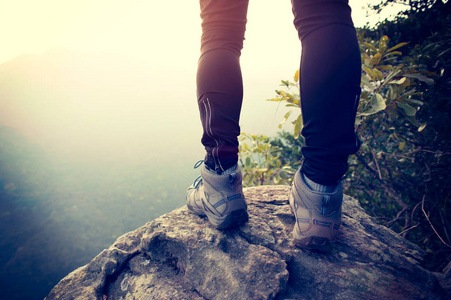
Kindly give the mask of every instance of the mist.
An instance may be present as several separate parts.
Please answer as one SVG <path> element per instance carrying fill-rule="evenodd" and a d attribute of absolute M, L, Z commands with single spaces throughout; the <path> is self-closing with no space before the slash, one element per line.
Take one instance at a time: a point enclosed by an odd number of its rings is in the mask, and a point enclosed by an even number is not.
<path fill-rule="evenodd" d="M 200 128 L 192 82 L 180 81 L 175 74 L 182 71 L 168 65 L 167 75 L 153 70 L 152 66 L 105 55 L 83 55 L 61 49 L 39 56 L 22 56 L 0 67 L 0 126 L 1 250 L 0 284 L 6 299 L 42 299 L 57 282 L 71 271 L 89 261 L 121 235 L 163 214 L 183 205 L 185 189 L 198 174 L 192 168 L 196 160 L 201 159 Z"/>
<path fill-rule="evenodd" d="M 185 204 L 185 190 L 200 173 L 192 167 L 205 154 L 200 141 L 202 133 L 195 93 L 195 69 L 169 65 L 162 69 L 150 63 L 105 53 L 87 54 L 57 48 L 43 55 L 23 55 L 0 66 L 0 235 L 0 286 L 7 299 L 42 299 L 59 280 L 70 272 L 88 262 L 103 249 L 109 247 L 119 236 Z M 242 115 L 242 129 L 249 133 L 275 133 L 284 111 L 275 112 L 277 105 L 263 100 L 273 96 L 274 89 L 278 88 L 278 81 L 271 76 L 244 75 L 245 83 L 258 87 L 246 92 Z"/>
<path fill-rule="evenodd" d="M 161 11 L 172 11 L 173 4 L 161 3 L 156 10 L 153 2 L 113 2 L 98 1 L 92 6 L 82 3 L 71 3 L 73 10 L 56 0 L 33 5 L 24 18 L 23 3 L 9 2 L 11 7 L 0 20 L 4 25 L 6 40 L 0 66 L 0 289 L 5 299 L 42 299 L 56 283 L 70 272 L 88 262 L 121 235 L 183 205 L 186 189 L 200 173 L 192 167 L 205 154 L 200 141 L 202 132 L 196 100 L 195 75 L 200 33 L 198 7 L 187 2 L 182 4 L 171 19 Z M 275 96 L 274 90 L 279 88 L 280 80 L 290 80 L 298 67 L 301 48 L 292 21 L 290 2 L 268 1 L 251 2 L 244 50 L 241 58 L 244 83 L 244 99 L 241 116 L 241 131 L 252 134 L 274 135 L 286 110 L 275 103 L 264 100 Z M 11 58 L 18 53 L 40 53 Z M 284 129 L 292 130 L 288 121 Z M 364 11 L 355 7 L 354 12 Z"/>

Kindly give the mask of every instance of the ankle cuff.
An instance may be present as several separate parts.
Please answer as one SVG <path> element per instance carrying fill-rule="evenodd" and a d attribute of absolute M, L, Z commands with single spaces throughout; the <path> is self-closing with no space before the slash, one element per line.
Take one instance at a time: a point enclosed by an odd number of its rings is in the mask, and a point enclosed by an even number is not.
<path fill-rule="evenodd" d="M 220 173 L 220 175 L 228 175 L 234 173 L 237 169 L 237 165 L 235 165 L 230 168 Z"/>
<path fill-rule="evenodd" d="M 308 187 L 312 190 L 318 192 L 326 193 L 330 193 L 334 191 L 337 185 L 338 184 L 332 185 L 323 185 L 315 182 L 310 179 L 302 172 L 301 172 L 303 179 L 307 186 Z"/>

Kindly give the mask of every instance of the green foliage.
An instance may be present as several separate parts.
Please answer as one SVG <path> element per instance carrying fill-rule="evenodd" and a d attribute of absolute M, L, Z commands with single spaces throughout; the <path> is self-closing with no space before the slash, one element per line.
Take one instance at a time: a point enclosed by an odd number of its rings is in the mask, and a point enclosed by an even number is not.
<path fill-rule="evenodd" d="M 449 21 L 450 17 L 434 7 L 425 19 L 437 18 L 430 26 L 419 19 L 415 18 L 419 23 L 412 27 L 406 27 L 402 22 L 409 24 L 413 21 L 409 19 L 398 19 L 396 28 L 402 28 L 401 35 L 410 36 L 411 32 L 421 35 L 431 29 L 433 33 L 419 44 L 402 46 L 407 55 L 398 54 L 396 59 L 389 63 L 393 68 L 391 72 L 399 68 L 404 68 L 389 81 L 385 78 L 373 89 L 368 89 L 371 85 L 364 82 L 361 106 L 370 103 L 375 94 L 380 94 L 385 101 L 386 107 L 376 114 L 365 116 L 359 115 L 357 119 L 357 132 L 363 142 L 361 150 L 349 160 L 350 166 L 347 176 L 349 187 L 347 192 L 359 199 L 366 210 L 383 224 L 390 227 L 412 241 L 423 247 L 431 255 L 425 266 L 434 270 L 439 270 L 451 259 L 451 231 L 450 188 L 450 176 L 449 172 L 450 156 L 450 80 L 449 76 L 451 36 L 449 28 L 445 27 L 435 33 L 435 25 Z M 371 67 L 371 60 L 381 51 L 365 44 L 361 35 L 362 54 L 364 66 Z M 366 79 L 373 79 L 373 84 L 377 83 L 367 70 L 364 67 Z M 423 26 L 422 31 L 415 31 L 416 26 Z M 381 42 L 370 39 L 373 46 Z M 391 28 L 383 23 L 383 28 Z"/>
<path fill-rule="evenodd" d="M 367 41 L 361 36 L 359 37 L 362 56 L 362 68 L 364 72 L 361 78 L 362 92 L 356 120 L 356 125 L 366 125 L 362 122 L 368 123 L 378 112 L 384 111 L 390 119 L 390 121 L 404 117 L 414 125 L 418 127 L 418 124 L 415 118 L 416 113 L 423 104 L 423 102 L 419 100 L 423 95 L 416 90 L 416 84 L 415 80 L 423 81 L 431 85 L 435 82 L 417 69 L 420 67 L 412 64 L 406 65 L 398 62 L 397 57 L 403 54 L 398 50 L 408 43 L 400 43 L 388 49 L 389 40 L 387 36 L 382 36 L 379 41 Z"/>
<path fill-rule="evenodd" d="M 409 44 L 403 50 L 407 54 L 415 47 L 421 44 L 430 37 L 436 34 L 443 37 L 444 32 L 450 29 L 451 7 L 451 2 L 447 1 L 427 0 L 411 0 L 412 6 L 408 6 L 407 10 L 398 15 L 394 21 L 384 21 L 378 24 L 377 28 L 366 30 L 366 36 L 377 40 L 381 35 L 386 35 L 390 37 L 392 43 L 396 44 L 409 40 Z M 421 9 L 415 9 L 415 6 L 421 7 Z M 382 2 L 388 2 L 386 0 Z"/>
<path fill-rule="evenodd" d="M 349 159 L 349 168 L 345 181 L 346 193 L 358 199 L 367 212 L 379 221 L 425 249 L 430 255 L 424 266 L 439 271 L 451 259 L 451 202 L 449 198 L 451 183 L 449 171 L 451 150 L 450 92 L 450 76 L 451 32 L 445 27 L 442 31 L 433 33 L 419 45 L 403 42 L 392 43 L 385 34 L 376 39 L 374 33 L 364 30 L 359 31 L 359 41 L 362 58 L 361 98 L 356 119 L 356 131 L 362 142 L 361 150 Z M 265 167 L 265 172 L 270 173 L 271 168 L 290 167 L 294 170 L 298 168 L 303 140 L 300 135 L 302 120 L 299 104 L 299 89 L 297 72 L 293 82 L 282 80 L 283 90 L 276 90 L 276 97 L 268 100 L 286 104 L 289 109 L 279 125 L 279 129 L 292 117 L 293 135 L 283 132 L 276 138 L 260 140 L 267 146 L 259 148 L 260 153 L 269 153 L 269 149 L 274 148 L 271 155 L 261 155 L 258 162 L 247 163 L 247 173 L 261 180 L 247 180 L 247 184 L 267 184 L 266 178 L 258 177 L 258 168 Z M 253 149 L 248 147 L 245 154 L 252 161 Z M 259 137 L 254 137 L 253 144 L 258 144 Z M 439 13 L 440 18 L 451 18 Z M 270 174 L 277 174 L 276 169 Z"/>
<path fill-rule="evenodd" d="M 431 85 L 434 84 L 434 80 L 425 75 L 428 73 L 417 70 L 422 67 L 411 64 L 407 65 L 398 63 L 397 59 L 402 53 L 398 50 L 408 43 L 401 43 L 389 48 L 389 40 L 387 36 L 381 37 L 379 41 L 365 40 L 362 34 L 359 38 L 362 56 L 362 68 L 364 72 L 361 79 L 362 83 L 362 93 L 356 121 L 357 126 L 365 120 L 381 111 L 385 111 L 392 119 L 403 117 L 410 121 L 414 125 L 419 126 L 415 118 L 416 113 L 419 109 L 423 102 L 417 99 L 421 98 L 421 93 L 416 91 L 414 81 L 419 80 Z M 288 80 L 282 80 L 281 86 L 286 90 L 276 90 L 277 97 L 266 100 L 277 102 L 286 102 L 286 107 L 291 108 L 285 115 L 278 127 L 282 128 L 290 116 L 295 115 L 295 120 L 291 122 L 294 126 L 294 131 L 293 136 L 298 139 L 302 126 L 302 115 L 299 108 L 300 104 L 300 98 L 298 93 L 292 91 L 293 87 L 299 92 L 298 74 L 297 70 L 294 77 L 295 83 Z"/>
<path fill-rule="evenodd" d="M 285 114 L 283 119 L 278 126 L 279 129 L 281 129 L 293 112 L 297 113 L 295 120 L 291 122 L 294 126 L 293 135 L 295 139 L 299 138 L 302 127 L 302 114 L 299 113 L 300 103 L 299 77 L 299 70 L 296 70 L 294 77 L 294 82 L 287 80 L 281 80 L 280 86 L 282 86 L 287 90 L 277 90 L 275 91 L 277 95 L 275 98 L 267 99 L 267 101 L 280 102 L 286 102 L 285 106 L 289 108 L 289 111 Z M 291 92 L 294 87 L 295 92 Z"/>
<path fill-rule="evenodd" d="M 244 180 L 243 184 L 246 186 L 267 185 L 274 184 L 290 184 L 295 171 L 297 171 L 289 164 L 282 164 L 281 156 L 283 148 L 279 146 L 273 145 L 268 137 L 260 135 L 251 135 L 242 133 L 239 138 L 240 142 L 239 150 L 240 155 L 239 159 L 242 166 Z"/>
<path fill-rule="evenodd" d="M 278 132 L 276 137 L 271 137 L 270 140 L 271 144 L 280 148 L 283 150 L 279 155 L 279 159 L 283 165 L 290 165 L 297 169 L 300 163 L 302 156 L 301 148 L 305 145 L 305 141 L 303 137 L 299 135 L 299 138 L 295 138 L 290 132 L 283 131 Z"/>

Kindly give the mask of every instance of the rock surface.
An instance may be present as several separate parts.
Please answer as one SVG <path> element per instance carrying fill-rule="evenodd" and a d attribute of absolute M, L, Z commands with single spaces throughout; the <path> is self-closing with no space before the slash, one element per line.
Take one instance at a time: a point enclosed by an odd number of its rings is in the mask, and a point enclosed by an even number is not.
<path fill-rule="evenodd" d="M 246 189 L 245 193 L 249 207 L 250 222 L 238 229 L 219 231 L 210 226 L 206 219 L 197 217 L 184 206 L 118 238 L 111 247 L 103 251 L 88 264 L 72 272 L 56 285 L 46 299 L 253 299 L 444 299 L 449 297 L 449 274 L 432 273 L 419 266 L 425 254 L 420 248 L 404 239 L 385 227 L 376 224 L 363 210 L 355 199 L 345 196 L 342 227 L 331 254 L 321 254 L 295 248 L 290 237 L 295 221 L 288 204 L 289 186 L 264 186 Z"/>

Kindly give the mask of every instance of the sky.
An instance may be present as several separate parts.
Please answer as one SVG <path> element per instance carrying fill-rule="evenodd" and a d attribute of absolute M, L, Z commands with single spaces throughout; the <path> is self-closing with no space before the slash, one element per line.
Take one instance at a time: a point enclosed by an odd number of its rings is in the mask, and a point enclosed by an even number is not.
<path fill-rule="evenodd" d="M 13 1 L 0 1 L 0 36 L 2 36 L 2 50 L 0 54 L 0 64 L 21 54 L 30 53 L 40 54 L 56 47 L 62 47 L 82 51 L 107 51 L 163 63 L 173 60 L 176 56 L 191 57 L 197 57 L 200 32 L 199 4 L 197 0 L 152 1 L 142 0 L 80 0 L 76 1 L 62 0 L 17 0 Z M 292 24 L 291 4 L 289 0 L 250 0 L 247 44 L 254 44 L 258 47 L 271 41 L 288 41 L 297 44 L 297 37 Z M 353 11 L 353 18 L 356 26 L 362 26 L 369 22 L 373 24 L 380 18 L 375 14 L 367 18 L 366 0 L 349 0 Z M 190 59 L 192 66 L 196 60 Z"/>
<path fill-rule="evenodd" d="M 3 39 L 0 54 L 0 65 L 21 55 L 27 54 L 38 55 L 61 49 L 89 55 L 102 55 L 114 57 L 140 65 L 152 71 L 156 78 L 149 80 L 147 85 L 152 85 L 167 96 L 166 102 L 148 102 L 146 106 L 153 105 L 162 111 L 172 109 L 174 103 L 194 109 L 189 112 L 195 116 L 195 78 L 201 33 L 198 0 L 151 1 L 147 0 L 18 0 L 10 1 L 2 0 L 0 4 L 0 35 Z M 248 13 L 248 21 L 245 41 L 241 61 L 245 90 L 241 119 L 242 131 L 246 132 L 271 134 L 275 132 L 284 112 L 278 110 L 275 103 L 262 103 L 266 99 L 274 97 L 274 90 L 278 88 L 281 79 L 291 79 L 299 65 L 301 46 L 294 28 L 290 0 L 251 0 Z M 382 17 L 374 14 L 367 16 L 367 2 L 376 0 L 350 0 L 355 26 L 361 27 L 368 23 L 374 24 Z M 144 103 L 136 103 L 135 107 L 140 107 Z M 168 91 L 174 94 L 169 98 Z M 186 103 L 186 98 L 193 102 Z M 253 109 L 258 106 L 260 110 Z"/>

